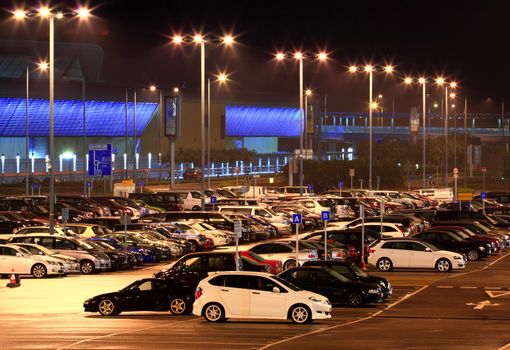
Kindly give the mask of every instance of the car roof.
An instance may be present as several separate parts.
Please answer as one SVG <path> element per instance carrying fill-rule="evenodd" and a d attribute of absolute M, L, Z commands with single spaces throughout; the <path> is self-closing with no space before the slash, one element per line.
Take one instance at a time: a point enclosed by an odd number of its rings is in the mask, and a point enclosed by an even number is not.
<path fill-rule="evenodd" d="M 214 276 L 223 275 L 240 275 L 238 274 L 249 276 L 271 277 L 275 275 L 263 272 L 247 271 L 216 271 L 214 272 L 210 272 L 209 275 L 210 277 Z"/>

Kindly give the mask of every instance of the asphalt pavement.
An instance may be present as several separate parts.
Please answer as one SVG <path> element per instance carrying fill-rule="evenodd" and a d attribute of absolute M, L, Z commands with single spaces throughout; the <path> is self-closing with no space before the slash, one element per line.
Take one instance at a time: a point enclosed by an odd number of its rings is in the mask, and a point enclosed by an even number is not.
<path fill-rule="evenodd" d="M 331 319 L 304 325 L 295 325 L 287 321 L 276 322 L 231 320 L 214 325 L 194 316 L 173 316 L 167 313 L 145 312 L 124 313 L 116 317 L 105 317 L 83 312 L 82 303 L 87 297 L 122 288 L 134 279 L 152 275 L 161 266 L 151 266 L 131 271 L 85 276 L 76 276 L 43 280 L 23 279 L 21 288 L 7 289 L 3 279 L 0 290 L 0 349 L 7 349 L 204 349 L 476 349 L 510 349 L 510 251 L 489 259 L 470 263 L 465 271 L 446 274 L 430 271 L 396 271 L 382 274 L 394 284 L 394 294 L 391 299 L 374 306 L 359 308 L 335 307 Z"/>

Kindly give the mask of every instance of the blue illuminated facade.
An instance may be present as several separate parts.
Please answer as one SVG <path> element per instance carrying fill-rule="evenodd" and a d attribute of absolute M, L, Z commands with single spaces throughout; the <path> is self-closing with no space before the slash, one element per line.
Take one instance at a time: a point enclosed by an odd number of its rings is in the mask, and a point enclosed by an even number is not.
<path fill-rule="evenodd" d="M 253 106 L 239 106 L 227 105 L 225 117 L 226 123 L 226 136 L 231 137 L 299 137 L 299 121 L 300 117 L 299 108 L 281 108 Z"/>
<path fill-rule="evenodd" d="M 86 101 L 85 107 L 86 115 L 86 125 L 85 129 L 87 137 L 120 137 L 126 135 L 126 114 L 124 102 L 95 101 Z M 56 100 L 54 106 L 54 131 L 56 137 L 74 137 L 83 135 L 83 105 L 81 100 Z M 0 137 L 24 137 L 26 132 L 26 104 L 24 98 L 0 98 Z M 29 137 L 49 137 L 49 101 L 44 99 L 29 99 Z M 141 135 L 158 109 L 159 103 L 138 102 L 136 106 L 136 134 Z M 128 103 L 128 112 L 127 134 L 131 136 L 134 134 L 134 103 Z"/>

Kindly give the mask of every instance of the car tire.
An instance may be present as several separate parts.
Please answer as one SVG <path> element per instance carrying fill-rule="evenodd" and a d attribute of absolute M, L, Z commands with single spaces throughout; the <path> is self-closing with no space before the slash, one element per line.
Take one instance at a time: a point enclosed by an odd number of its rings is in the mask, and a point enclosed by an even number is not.
<path fill-rule="evenodd" d="M 391 260 L 388 258 L 383 257 L 385 258 L 380 258 L 377 262 L 377 268 L 381 271 L 390 271 L 393 269 L 393 265 Z"/>
<path fill-rule="evenodd" d="M 190 241 L 191 245 L 192 245 L 192 249 L 191 252 L 198 252 L 200 249 L 200 247 L 197 241 Z"/>
<path fill-rule="evenodd" d="M 110 316 L 117 315 L 121 312 L 118 310 L 116 310 L 116 306 L 114 302 L 108 299 L 104 299 L 102 300 L 101 300 L 98 306 L 98 312 L 103 316 Z"/>
<path fill-rule="evenodd" d="M 192 209 L 192 211 L 200 211 L 201 209 L 201 207 L 199 206 L 193 206 Z"/>
<path fill-rule="evenodd" d="M 310 310 L 307 306 L 300 304 L 291 307 L 289 311 L 289 317 L 291 321 L 297 324 L 303 324 L 312 322 L 312 314 Z"/>
<path fill-rule="evenodd" d="M 469 261 L 473 261 L 478 260 L 480 256 L 479 255 L 478 251 L 474 249 L 472 249 L 467 253 L 467 257 Z"/>
<path fill-rule="evenodd" d="M 205 306 L 203 311 L 203 315 L 205 319 L 209 322 L 220 322 L 224 320 L 225 320 L 225 314 L 224 309 L 220 304 L 216 303 L 210 303 Z"/>
<path fill-rule="evenodd" d="M 451 264 L 450 260 L 449 260 L 445 258 L 440 258 L 436 263 L 436 270 L 438 270 L 440 272 L 450 272 L 452 268 L 452 264 Z"/>
<path fill-rule="evenodd" d="M 296 267 L 296 260 L 292 259 L 288 260 L 284 263 L 283 268 L 285 270 Z"/>
<path fill-rule="evenodd" d="M 364 300 L 362 295 L 358 292 L 353 292 L 349 294 L 347 298 L 347 304 L 352 307 L 359 307 L 363 305 L 364 305 Z"/>
<path fill-rule="evenodd" d="M 182 315 L 188 313 L 189 307 L 185 299 L 186 298 L 178 297 L 174 297 L 170 299 L 170 312 L 174 315 Z"/>
<path fill-rule="evenodd" d="M 84 260 L 80 262 L 80 270 L 82 274 L 91 274 L 95 272 L 95 266 L 93 262 L 89 260 Z"/>
<path fill-rule="evenodd" d="M 47 270 L 44 264 L 38 263 L 34 265 L 31 270 L 31 274 L 36 278 L 43 278 L 47 276 Z"/>

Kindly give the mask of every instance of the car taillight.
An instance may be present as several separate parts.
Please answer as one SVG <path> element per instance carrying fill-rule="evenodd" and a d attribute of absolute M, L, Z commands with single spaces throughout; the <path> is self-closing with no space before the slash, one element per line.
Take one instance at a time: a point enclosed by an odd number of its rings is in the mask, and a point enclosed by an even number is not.
<path fill-rule="evenodd" d="M 372 254 L 376 252 L 376 250 L 372 248 L 368 251 Z"/>
<path fill-rule="evenodd" d="M 195 293 L 195 300 L 198 300 L 202 295 L 203 294 L 203 290 L 199 287 L 197 287 Z"/>

